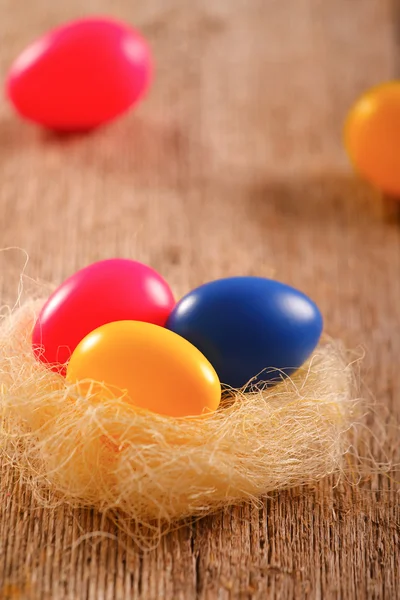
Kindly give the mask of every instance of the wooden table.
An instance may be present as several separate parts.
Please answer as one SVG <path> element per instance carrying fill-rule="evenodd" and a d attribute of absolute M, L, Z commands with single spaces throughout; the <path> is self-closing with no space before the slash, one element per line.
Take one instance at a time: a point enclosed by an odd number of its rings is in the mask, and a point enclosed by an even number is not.
<path fill-rule="evenodd" d="M 329 334 L 343 338 L 350 348 L 366 348 L 361 373 L 367 389 L 377 403 L 380 422 L 385 419 L 385 409 L 398 416 L 400 405 L 400 224 L 383 217 L 375 194 L 351 175 L 341 143 L 342 123 L 350 104 L 364 88 L 395 76 L 400 56 L 394 6 L 385 0 L 151 0 L 52 1 L 0 0 L 0 59 L 3 78 L 12 59 L 25 45 L 49 27 L 87 12 L 109 14 L 126 19 L 142 29 L 152 43 L 157 69 L 152 93 L 136 112 L 90 135 L 58 138 L 19 121 L 3 100 L 0 107 L 0 247 L 16 246 L 29 252 L 28 275 L 56 283 L 89 262 L 116 255 L 143 260 L 161 271 L 179 294 L 208 279 L 236 274 L 273 275 L 308 292 L 321 305 Z M 155 551 L 143 553 L 97 514 L 59 508 L 56 512 L 40 509 L 27 490 L 19 485 L 12 470 L 3 465 L 0 493 L 0 599 L 5 600 L 126 600 L 137 597 L 146 600 L 305 598 L 326 599 L 399 598 L 399 490 L 393 478 L 373 476 L 358 489 L 344 483 L 333 489 L 331 479 L 311 489 L 297 489 L 265 498 L 262 509 L 236 508 L 168 534 Z M 18 277 L 25 261 L 21 249 L 0 252 L 1 303 L 15 301 Z M 378 460 L 399 460 L 399 430 L 381 428 L 376 418 L 371 418 L 371 449 Z"/>

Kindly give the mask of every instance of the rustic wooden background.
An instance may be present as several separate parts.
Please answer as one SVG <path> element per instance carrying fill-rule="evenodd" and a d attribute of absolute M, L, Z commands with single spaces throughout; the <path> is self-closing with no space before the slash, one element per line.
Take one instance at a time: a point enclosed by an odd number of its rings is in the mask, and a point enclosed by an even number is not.
<path fill-rule="evenodd" d="M 364 88 L 395 76 L 400 64 L 395 5 L 387 0 L 239 0 L 86 0 L 52 1 L 0 0 L 0 67 L 3 78 L 11 61 L 30 41 L 55 24 L 88 13 L 108 14 L 127 19 L 148 34 L 158 70 L 151 94 L 135 113 L 89 136 L 58 138 L 19 121 L 4 100 L 0 107 L 0 247 L 17 246 L 29 252 L 28 275 L 54 283 L 91 261 L 116 255 L 138 258 L 158 268 L 180 293 L 208 279 L 235 274 L 274 275 L 312 295 L 324 311 L 328 333 L 342 337 L 350 347 L 365 347 L 362 377 L 372 397 L 393 415 L 400 413 L 400 223 L 382 216 L 381 204 L 369 188 L 353 179 L 340 142 L 342 123 L 349 106 Z M 262 510 L 235 508 L 169 534 L 155 551 L 143 553 L 96 514 L 59 509 L 55 514 L 38 508 L 27 491 L 16 484 L 12 470 L 3 466 L 0 491 L 0 599 L 5 600 L 245 599 L 250 598 L 396 599 L 400 597 L 399 490 L 392 477 L 372 476 L 357 490 L 345 484 L 333 489 L 330 480 L 314 488 L 277 494 L 265 499 Z M 21 250 L 0 252 L 1 303 L 15 299 L 18 274 L 25 261 Z M 370 446 L 378 460 L 398 459 L 399 434 L 391 427 L 386 434 L 375 419 L 372 426 L 377 438 Z"/>

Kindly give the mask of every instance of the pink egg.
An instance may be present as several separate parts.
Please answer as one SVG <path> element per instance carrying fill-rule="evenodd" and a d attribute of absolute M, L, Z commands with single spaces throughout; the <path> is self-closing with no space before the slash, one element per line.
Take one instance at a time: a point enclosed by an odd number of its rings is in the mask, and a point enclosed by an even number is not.
<path fill-rule="evenodd" d="M 142 97 L 149 86 L 151 75 L 151 58 L 147 43 L 137 31 L 125 24 L 106 18 L 88 18 L 75 21 L 54 29 L 29 46 L 14 62 L 9 72 L 6 83 L 8 96 L 15 108 L 22 117 L 51 129 L 66 131 L 89 130 L 114 119 L 126 111 Z"/>
<path fill-rule="evenodd" d="M 128 259 L 110 259 L 91 264 L 77 272 L 60 285 L 43 306 L 33 330 L 32 339 L 34 353 L 39 360 L 53 366 L 58 371 L 65 372 L 60 366 L 65 365 L 78 344 L 87 334 L 101 326 L 112 322 L 129 320 L 146 322 L 163 327 L 175 303 L 172 292 L 165 280 L 155 271 L 147 265 Z"/>

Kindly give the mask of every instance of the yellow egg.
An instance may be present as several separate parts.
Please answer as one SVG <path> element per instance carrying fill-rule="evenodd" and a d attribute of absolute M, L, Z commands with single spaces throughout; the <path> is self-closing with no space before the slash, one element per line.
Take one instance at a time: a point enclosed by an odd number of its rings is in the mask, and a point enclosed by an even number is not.
<path fill-rule="evenodd" d="M 152 324 L 135 321 L 118 321 L 101 326 L 90 333 L 79 343 L 72 355 L 67 368 L 66 379 L 72 383 L 84 380 L 99 382 L 104 385 L 117 397 L 121 395 L 120 390 L 126 391 L 128 401 L 137 406 L 164 415 L 178 417 L 198 415 L 203 412 L 217 410 L 221 397 L 221 386 L 215 370 L 199 350 L 185 339 L 167 329 Z M 91 382 L 87 381 L 81 384 L 81 389 L 88 390 Z"/>

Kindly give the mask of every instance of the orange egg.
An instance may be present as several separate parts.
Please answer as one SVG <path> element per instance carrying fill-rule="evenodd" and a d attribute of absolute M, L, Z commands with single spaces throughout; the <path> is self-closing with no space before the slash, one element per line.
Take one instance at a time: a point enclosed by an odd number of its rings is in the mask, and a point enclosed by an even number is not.
<path fill-rule="evenodd" d="M 138 321 L 118 321 L 101 326 L 90 333 L 80 342 L 74 351 L 68 364 L 66 378 L 71 383 L 80 382 L 80 388 L 83 393 L 89 391 L 99 395 L 121 397 L 121 391 L 126 393 L 128 401 L 137 406 L 164 415 L 178 417 L 199 415 L 217 409 L 221 398 L 221 386 L 215 370 L 201 352 L 185 339 L 163 327 Z M 92 383 L 97 382 L 107 387 L 107 394 L 101 386 Z"/>
<path fill-rule="evenodd" d="M 375 87 L 368 91 L 358 100 L 350 111 L 345 124 L 345 145 L 350 158 L 356 171 L 368 181 L 384 192 L 396 196 L 400 196 L 400 81 L 393 81 Z"/>

